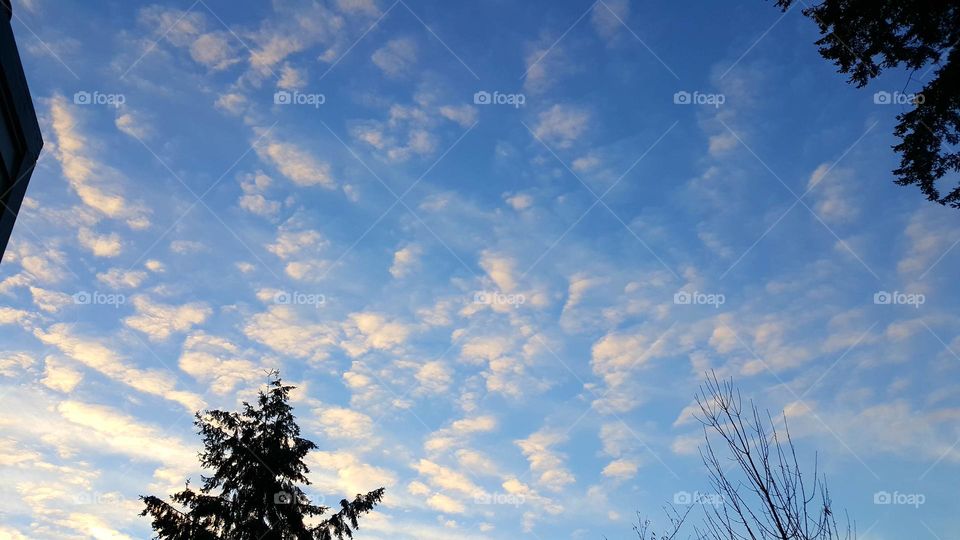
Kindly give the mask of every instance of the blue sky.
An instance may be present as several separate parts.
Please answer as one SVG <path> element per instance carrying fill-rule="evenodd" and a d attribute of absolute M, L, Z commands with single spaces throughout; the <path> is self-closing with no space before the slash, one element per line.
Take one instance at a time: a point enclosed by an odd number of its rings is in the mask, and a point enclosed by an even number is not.
<path fill-rule="evenodd" d="M 402 0 L 110 2 L 32 0 L 17 3 L 13 24 L 46 142 L 0 271 L 2 471 L 0 535 L 6 538 L 147 538 L 137 495 L 171 493 L 197 474 L 191 413 L 198 408 L 233 408 L 253 394 L 273 367 L 298 386 L 295 405 L 304 430 L 322 449 L 310 458 L 313 496 L 335 503 L 343 495 L 387 486 L 387 499 L 362 525 L 360 538 L 628 538 L 635 510 L 660 521 L 662 504 L 710 490 L 696 450 L 701 434 L 689 407 L 706 370 L 731 378 L 762 407 L 786 411 L 798 447 L 809 464 L 817 453 L 837 506 L 848 509 L 864 539 L 946 538 L 959 527 L 952 479 L 960 472 L 960 319 L 956 316 L 959 215 L 891 182 L 894 116 L 908 106 L 875 98 L 875 92 L 916 92 L 925 79 L 892 70 L 863 90 L 852 87 L 815 53 L 816 26 L 796 12 L 782 14 L 769 3 L 539 2 Z"/>

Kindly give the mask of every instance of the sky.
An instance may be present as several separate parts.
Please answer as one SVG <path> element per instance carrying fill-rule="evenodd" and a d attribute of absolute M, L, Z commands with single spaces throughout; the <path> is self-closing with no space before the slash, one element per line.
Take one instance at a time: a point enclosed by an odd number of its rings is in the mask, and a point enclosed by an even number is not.
<path fill-rule="evenodd" d="M 803 465 L 825 475 L 836 509 L 847 509 L 863 539 L 950 538 L 960 528 L 954 484 L 960 472 L 960 318 L 957 314 L 960 215 L 892 182 L 895 117 L 931 75 L 892 70 L 858 90 L 816 53 L 816 25 L 795 10 L 783 14 L 770 2 L 331 0 L 224 1 L 15 1 L 14 30 L 46 143 L 0 268 L 0 499 L 0 538 L 135 539 L 152 536 L 137 496 L 166 495 L 199 478 L 194 411 L 235 408 L 261 388 L 272 368 L 297 387 L 292 401 L 304 434 L 320 446 L 309 458 L 312 498 L 329 503 L 383 486 L 388 494 L 375 512 L 363 519 L 357 539 L 626 539 L 638 513 L 663 525 L 663 504 L 717 505 L 697 450 L 704 435 L 694 415 L 694 396 L 708 371 L 733 378 L 745 398 L 787 419 Z"/>

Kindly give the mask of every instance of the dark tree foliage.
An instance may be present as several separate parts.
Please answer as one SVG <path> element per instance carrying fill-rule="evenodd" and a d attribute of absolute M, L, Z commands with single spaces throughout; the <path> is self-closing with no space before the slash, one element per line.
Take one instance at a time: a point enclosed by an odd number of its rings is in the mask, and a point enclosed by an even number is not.
<path fill-rule="evenodd" d="M 171 497 L 174 505 L 153 496 L 142 496 L 145 507 L 141 515 L 151 515 L 153 528 L 159 540 L 327 540 L 352 538 L 360 516 L 373 509 L 383 496 L 383 487 L 340 503 L 340 510 L 322 520 L 329 508 L 312 504 L 299 485 L 310 485 L 306 475 L 309 471 L 303 459 L 317 445 L 302 437 L 288 401 L 292 386 L 284 386 L 278 376 L 270 381 L 268 390 L 260 392 L 255 406 L 244 401 L 241 413 L 217 410 L 197 413 L 195 423 L 203 439 L 204 449 L 199 456 L 202 467 L 213 472 L 211 477 L 202 476 L 202 487 L 196 492 L 188 486 Z"/>
<path fill-rule="evenodd" d="M 901 65 L 924 76 L 933 70 L 933 75 L 920 92 L 911 111 L 899 114 L 895 134 L 902 141 L 893 147 L 901 156 L 900 166 L 894 172 L 898 185 L 916 185 L 929 200 L 960 209 L 960 184 L 943 194 L 936 183 L 949 173 L 960 171 L 960 154 L 956 148 L 960 140 L 960 47 L 960 3 L 954 0 L 825 0 L 812 6 L 802 1 L 803 14 L 816 21 L 822 37 L 816 42 L 821 56 L 834 62 L 840 73 L 850 74 L 850 82 L 861 88 L 887 68 L 894 68 Z M 796 0 L 777 0 L 775 4 L 784 10 L 789 9 Z"/>

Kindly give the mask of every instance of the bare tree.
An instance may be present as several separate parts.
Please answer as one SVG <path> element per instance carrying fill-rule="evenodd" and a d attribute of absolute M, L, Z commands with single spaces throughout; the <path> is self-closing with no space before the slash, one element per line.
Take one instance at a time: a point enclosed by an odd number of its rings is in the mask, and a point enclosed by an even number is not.
<path fill-rule="evenodd" d="M 668 532 L 657 533 L 653 530 L 650 520 L 641 518 L 638 512 L 638 523 L 632 528 L 640 540 L 675 540 L 680 532 L 684 523 L 692 508 L 688 508 L 682 512 L 677 511 L 675 507 L 669 506 L 664 510 L 667 515 L 670 525 L 667 530 Z"/>
<path fill-rule="evenodd" d="M 703 523 L 689 537 L 699 540 L 852 540 L 857 537 L 848 517 L 844 517 L 842 526 L 838 525 L 825 479 L 819 475 L 815 458 L 812 473 L 808 477 L 801 469 L 784 414 L 782 428 L 778 428 L 769 412 L 761 413 L 751 399 L 745 402 L 731 380 L 721 381 L 711 372 L 695 397 L 700 409 L 698 417 L 704 428 L 704 444 L 699 451 L 708 472 L 711 486 L 720 498 L 720 504 L 705 506 Z M 678 538 L 687 515 L 672 510 L 668 532 L 657 535 L 649 531 L 650 523 L 641 519 L 634 529 L 641 539 L 668 540 Z"/>

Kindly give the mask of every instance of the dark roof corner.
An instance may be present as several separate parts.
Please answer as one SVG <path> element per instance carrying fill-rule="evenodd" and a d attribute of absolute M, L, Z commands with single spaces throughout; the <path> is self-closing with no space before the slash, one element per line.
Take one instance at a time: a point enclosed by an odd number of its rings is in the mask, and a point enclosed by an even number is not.
<path fill-rule="evenodd" d="M 11 25 L 12 9 L 11 0 L 0 0 L 0 6 L 6 15 L 0 22 L 0 260 L 5 250 L 24 197 L 26 189 L 43 144 L 42 136 Z"/>

